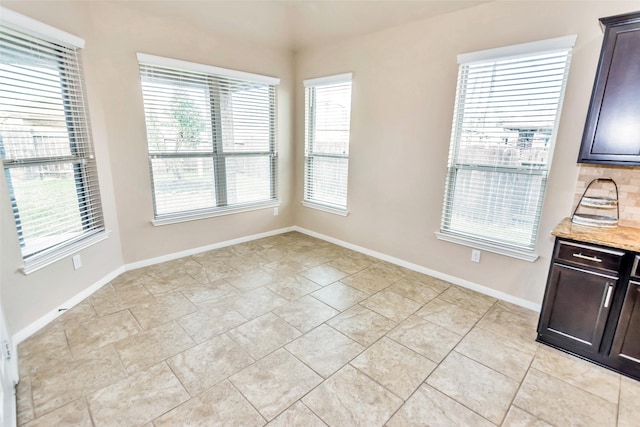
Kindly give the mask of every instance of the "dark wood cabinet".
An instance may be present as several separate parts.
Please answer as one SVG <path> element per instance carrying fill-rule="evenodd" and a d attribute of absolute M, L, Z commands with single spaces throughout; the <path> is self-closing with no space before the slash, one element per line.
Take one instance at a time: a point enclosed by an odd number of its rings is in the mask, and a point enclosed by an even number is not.
<path fill-rule="evenodd" d="M 557 238 L 538 326 L 538 341 L 545 343 L 635 378 L 640 380 L 640 255 L 629 252 Z"/>
<path fill-rule="evenodd" d="M 600 347 L 611 305 L 611 301 L 617 282 L 616 277 L 597 274 L 586 270 L 554 263 L 551 273 L 546 299 L 547 309 L 541 319 L 541 329 L 543 334 L 572 342 L 573 346 L 583 349 L 588 352 L 597 353 Z"/>
<path fill-rule="evenodd" d="M 640 377 L 640 255 L 636 255 L 624 301 L 621 311 L 615 334 L 611 351 L 611 356 L 617 358 L 617 363 L 625 367 L 626 370 L 636 372 Z"/>
<path fill-rule="evenodd" d="M 585 163 L 599 163 L 634 166 L 640 165 L 640 12 L 600 19 L 604 27 L 604 38 L 598 67 L 582 141 L 578 162 Z"/>

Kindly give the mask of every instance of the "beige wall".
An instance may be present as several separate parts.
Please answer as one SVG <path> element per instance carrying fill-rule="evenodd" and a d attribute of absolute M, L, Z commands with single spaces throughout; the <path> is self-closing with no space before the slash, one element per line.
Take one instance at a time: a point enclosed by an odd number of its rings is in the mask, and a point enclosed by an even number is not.
<path fill-rule="evenodd" d="M 296 148 L 296 184 L 294 200 L 296 225 L 377 251 L 535 303 L 541 303 L 553 244 L 550 232 L 559 221 L 570 214 L 578 171 L 576 160 L 602 39 L 598 18 L 640 9 L 640 2 L 615 2 L 519 1 L 515 2 L 492 2 L 470 9 L 398 27 L 337 44 L 299 52 L 296 56 Z M 479 265 L 470 261 L 471 250 L 467 247 L 437 240 L 434 234 L 439 228 L 457 76 L 456 54 L 561 36 L 578 35 L 575 47 L 536 251 L 541 256 L 534 264 L 484 251 Z M 352 115 L 348 199 L 349 217 L 340 217 L 301 206 L 303 169 L 303 79 L 353 71 Z"/>
<path fill-rule="evenodd" d="M 292 82 L 293 68 L 291 52 L 258 47 L 213 34 L 200 32 L 187 22 L 168 22 L 153 18 L 137 10 L 127 10 L 125 3 L 3 1 L 3 6 L 84 38 L 86 42 L 83 57 L 89 104 L 107 228 L 113 231 L 110 238 L 81 252 L 84 267 L 73 272 L 71 260 L 67 258 L 27 276 L 16 271 L 21 263 L 15 228 L 11 215 L 5 182 L 0 187 L 2 192 L 0 201 L 2 236 L 1 294 L 10 330 L 14 334 L 37 320 L 123 265 L 177 252 L 292 225 L 291 184 L 293 173 L 291 148 Z M 279 183 L 281 204 L 278 217 L 269 209 L 157 227 L 150 223 L 153 213 L 147 156 L 144 116 L 136 53 L 140 52 L 278 77 L 282 79 L 277 94 L 278 99 Z"/>

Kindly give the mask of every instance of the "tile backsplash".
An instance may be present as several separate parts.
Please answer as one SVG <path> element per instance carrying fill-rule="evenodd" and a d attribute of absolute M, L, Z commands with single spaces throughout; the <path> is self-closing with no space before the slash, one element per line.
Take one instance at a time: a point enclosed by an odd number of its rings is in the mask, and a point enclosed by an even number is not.
<path fill-rule="evenodd" d="M 573 206 L 574 209 L 588 184 L 594 179 L 599 178 L 612 178 L 616 183 L 619 191 L 620 225 L 640 228 L 640 167 L 632 167 L 612 166 L 581 164 L 577 183 Z M 602 185 L 598 184 L 598 187 L 592 186 L 592 189 L 596 188 L 598 190 L 593 192 L 590 189 L 590 194 L 600 196 L 605 196 L 609 195 L 611 186 Z M 581 208 L 581 212 L 585 212 Z"/>

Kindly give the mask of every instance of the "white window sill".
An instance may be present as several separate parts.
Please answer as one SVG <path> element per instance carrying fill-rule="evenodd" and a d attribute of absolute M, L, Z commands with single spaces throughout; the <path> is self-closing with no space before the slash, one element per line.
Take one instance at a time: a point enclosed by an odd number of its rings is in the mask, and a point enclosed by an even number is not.
<path fill-rule="evenodd" d="M 350 213 L 345 209 L 336 208 L 330 206 L 303 200 L 302 205 L 308 208 L 314 209 L 346 217 Z"/>
<path fill-rule="evenodd" d="M 36 255 L 24 261 L 24 265 L 20 270 L 23 274 L 27 275 L 56 262 L 66 257 L 89 247 L 108 238 L 110 234 L 110 230 L 102 230 L 104 231 L 97 232 L 78 241 L 61 247 L 50 252 L 46 252 L 41 255 Z"/>
<path fill-rule="evenodd" d="M 154 219 L 151 221 L 154 226 L 160 226 L 184 222 L 197 220 L 221 216 L 269 208 L 280 207 L 280 200 L 271 200 L 266 202 L 239 206 L 220 208 L 216 208 L 213 210 L 197 213 L 182 213 L 164 217 Z"/>
<path fill-rule="evenodd" d="M 533 252 L 522 250 L 520 250 L 495 243 L 495 244 L 470 237 L 463 236 L 444 232 L 436 232 L 435 234 L 438 239 L 441 240 L 466 246 L 518 259 L 530 262 L 534 262 L 538 259 L 539 255 Z"/>

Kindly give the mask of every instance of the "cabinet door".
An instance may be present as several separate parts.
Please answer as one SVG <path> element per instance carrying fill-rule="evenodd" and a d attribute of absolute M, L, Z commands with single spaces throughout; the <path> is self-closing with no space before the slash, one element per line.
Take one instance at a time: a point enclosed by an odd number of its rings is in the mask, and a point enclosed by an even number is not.
<path fill-rule="evenodd" d="M 544 341 L 544 336 L 549 336 L 567 344 L 568 347 L 594 353 L 598 353 L 607 320 L 613 295 L 617 282 L 617 278 L 559 264 L 554 264 L 549 278 L 549 282 L 542 309 L 539 333 Z"/>
<path fill-rule="evenodd" d="M 621 164 L 629 165 L 640 164 L 640 21 L 640 15 L 627 16 L 631 23 L 602 21 L 607 25 L 597 74 L 582 142 L 579 162 Z"/>
<path fill-rule="evenodd" d="M 640 282 L 631 280 L 629 283 L 615 335 L 612 349 L 611 356 L 624 358 L 631 363 L 637 364 L 640 369 Z"/>

